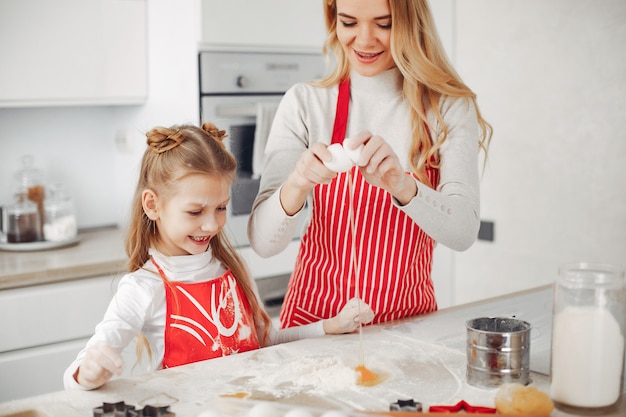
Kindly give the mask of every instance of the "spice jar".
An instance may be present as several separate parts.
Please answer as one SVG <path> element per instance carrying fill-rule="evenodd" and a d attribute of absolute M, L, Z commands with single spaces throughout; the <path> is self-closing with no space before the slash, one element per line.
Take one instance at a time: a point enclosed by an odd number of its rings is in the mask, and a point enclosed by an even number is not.
<path fill-rule="evenodd" d="M 75 215 L 73 200 L 65 191 L 61 184 L 53 184 L 48 189 L 44 204 L 44 222 L 43 231 L 45 240 L 57 242 L 73 239 L 77 234 L 77 223 Z"/>
<path fill-rule="evenodd" d="M 577 263 L 563 265 L 559 270 L 559 276 L 554 285 L 551 366 L 551 396 L 557 408 L 574 413 L 601 413 L 609 410 L 619 404 L 622 395 L 623 381 L 626 311 L 626 292 L 623 268 L 607 264 Z"/>
<path fill-rule="evenodd" d="M 22 243 L 38 241 L 42 239 L 41 230 L 41 220 L 36 204 L 28 199 L 26 190 L 20 190 L 17 195 L 14 203 L 5 208 L 7 225 L 6 228 L 8 243 Z"/>

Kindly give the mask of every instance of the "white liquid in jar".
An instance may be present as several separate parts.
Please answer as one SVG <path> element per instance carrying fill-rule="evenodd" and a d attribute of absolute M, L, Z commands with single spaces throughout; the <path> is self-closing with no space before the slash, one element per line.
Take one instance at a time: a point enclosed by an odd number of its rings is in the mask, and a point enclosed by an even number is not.
<path fill-rule="evenodd" d="M 620 325 L 607 309 L 595 307 L 570 307 L 565 308 L 554 317 L 553 327 L 551 396 L 554 401 L 574 407 L 596 408 L 609 406 L 615 403 L 619 398 L 621 387 L 624 352 L 624 337 L 621 332 Z"/>

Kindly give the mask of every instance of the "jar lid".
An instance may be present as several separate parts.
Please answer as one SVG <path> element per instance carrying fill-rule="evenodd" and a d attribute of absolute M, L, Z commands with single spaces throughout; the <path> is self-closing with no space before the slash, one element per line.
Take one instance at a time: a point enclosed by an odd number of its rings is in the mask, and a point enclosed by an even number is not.
<path fill-rule="evenodd" d="M 34 162 L 34 157 L 31 155 L 24 155 L 21 160 L 21 169 L 15 174 L 15 178 L 17 183 L 17 187 L 19 188 L 23 187 L 28 188 L 33 186 L 42 184 L 42 178 L 43 176 L 41 171 L 35 167 Z"/>

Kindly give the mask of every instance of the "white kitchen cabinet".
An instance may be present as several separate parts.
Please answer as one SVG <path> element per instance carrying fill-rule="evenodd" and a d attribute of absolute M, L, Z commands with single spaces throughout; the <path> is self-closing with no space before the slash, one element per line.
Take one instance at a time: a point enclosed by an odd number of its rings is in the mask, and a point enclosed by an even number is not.
<path fill-rule="evenodd" d="M 53 2 L 44 0 L 1 0 L 0 5 L 0 56 L 2 60 L 0 67 L 0 107 L 16 107 L 62 105 L 102 105 L 141 104 L 147 99 L 147 55 L 146 0 L 58 0 Z"/>
<path fill-rule="evenodd" d="M 253 0 L 202 0 L 201 42 L 214 45 L 235 46 L 277 47 L 300 48 L 314 48 L 321 51 L 326 35 L 323 13 L 323 3 L 319 0 L 265 0 L 261 1 Z"/>
<path fill-rule="evenodd" d="M 63 372 L 84 346 L 89 337 L 93 334 L 96 324 L 101 320 L 117 286 L 117 279 L 113 276 L 102 276 L 71 281 L 5 290 L 0 291 L 0 402 L 59 390 L 63 389 Z"/>

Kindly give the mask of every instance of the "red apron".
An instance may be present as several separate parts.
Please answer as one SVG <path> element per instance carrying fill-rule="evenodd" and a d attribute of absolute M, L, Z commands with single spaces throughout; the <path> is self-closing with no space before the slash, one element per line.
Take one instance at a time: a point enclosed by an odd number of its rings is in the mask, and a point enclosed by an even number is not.
<path fill-rule="evenodd" d="M 151 258 L 163 280 L 166 294 L 166 320 L 164 334 L 164 346 L 163 369 L 260 348 L 248 301 L 238 285 L 230 270 L 226 271 L 221 277 L 204 282 L 192 283 L 170 282 L 158 264 Z"/>
<path fill-rule="evenodd" d="M 410 217 L 393 205 L 391 195 L 381 188 L 373 186 L 365 181 L 357 168 L 353 167 L 350 174 L 340 172 L 330 184 L 318 185 L 313 190 L 311 222 L 302 239 L 294 271 L 290 280 L 280 317 L 281 327 L 290 327 L 309 323 L 335 316 L 350 298 L 358 296 L 370 305 L 375 314 L 373 324 L 437 310 L 433 284 L 430 277 L 434 241 Z M 331 143 L 342 143 L 345 137 L 350 95 L 349 80 L 344 80 L 339 87 L 336 116 Z M 427 168 L 427 174 L 434 188 L 438 183 L 438 169 Z M 349 212 L 354 206 L 355 244 L 352 243 L 353 235 Z M 352 264 L 352 251 L 356 251 L 359 276 Z M 351 205 L 348 181 L 352 180 L 353 200 Z"/>

